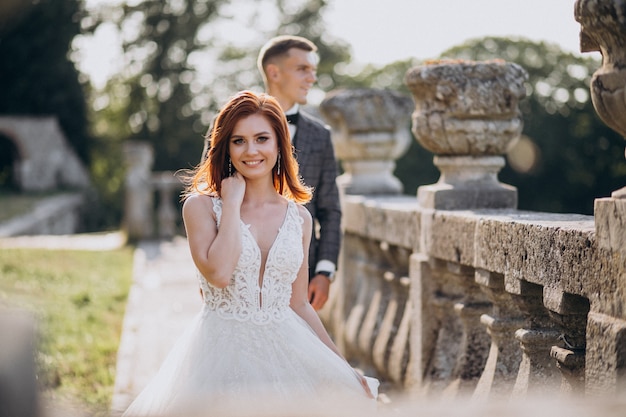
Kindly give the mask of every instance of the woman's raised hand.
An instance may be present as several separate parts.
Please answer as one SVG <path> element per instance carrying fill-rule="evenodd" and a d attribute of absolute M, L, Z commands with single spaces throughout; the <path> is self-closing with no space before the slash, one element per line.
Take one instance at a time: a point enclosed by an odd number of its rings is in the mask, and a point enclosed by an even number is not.
<path fill-rule="evenodd" d="M 246 185 L 245 181 L 243 177 L 239 172 L 235 172 L 232 176 L 223 179 L 221 185 L 221 197 L 224 203 L 231 203 L 240 206 L 243 201 L 243 198 L 245 193 Z"/>

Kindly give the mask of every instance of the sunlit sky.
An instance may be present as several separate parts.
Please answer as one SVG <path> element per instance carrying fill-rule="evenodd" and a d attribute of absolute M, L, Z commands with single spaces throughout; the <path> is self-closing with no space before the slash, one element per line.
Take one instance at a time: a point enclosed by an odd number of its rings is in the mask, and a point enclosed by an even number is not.
<path fill-rule="evenodd" d="M 353 61 L 359 64 L 372 63 L 382 65 L 406 58 L 426 59 L 435 57 L 448 48 L 460 44 L 469 39 L 490 36 L 522 37 L 535 41 L 545 41 L 558 44 L 566 51 L 579 54 L 579 25 L 574 19 L 574 0 L 345 0 L 330 0 L 324 16 L 329 34 L 346 42 L 351 46 Z M 92 80 L 96 86 L 102 86 L 111 73 L 117 71 L 119 48 L 117 38 L 111 27 L 104 26 L 97 32 L 97 36 L 88 42 L 83 42 L 81 69 L 91 75 Z M 119 4 L 120 0 L 87 0 L 88 6 L 104 2 Z M 238 34 L 236 30 L 222 33 Z"/>

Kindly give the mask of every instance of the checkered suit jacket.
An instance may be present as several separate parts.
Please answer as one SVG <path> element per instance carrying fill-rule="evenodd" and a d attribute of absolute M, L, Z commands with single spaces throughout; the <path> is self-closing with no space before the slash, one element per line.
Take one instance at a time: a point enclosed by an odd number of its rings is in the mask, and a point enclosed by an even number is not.
<path fill-rule="evenodd" d="M 318 233 L 313 233 L 309 256 L 309 274 L 312 278 L 317 262 L 322 259 L 337 263 L 341 240 L 341 210 L 338 189 L 336 184 L 337 166 L 329 129 L 319 120 L 300 110 L 296 133 L 293 142 L 295 149 L 296 158 L 299 164 L 300 174 L 305 184 L 314 188 L 313 198 L 306 206 L 313 218 L 315 227 Z"/>

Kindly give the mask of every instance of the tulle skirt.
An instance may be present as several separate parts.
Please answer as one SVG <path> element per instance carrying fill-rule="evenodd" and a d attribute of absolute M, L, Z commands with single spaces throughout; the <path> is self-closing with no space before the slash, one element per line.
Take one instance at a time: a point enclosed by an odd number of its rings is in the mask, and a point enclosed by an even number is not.
<path fill-rule="evenodd" d="M 205 307 L 195 318 L 168 355 L 158 373 L 124 413 L 124 417 L 139 416 L 300 416 L 364 416 L 376 410 L 376 401 L 367 397 L 353 369 L 325 345 L 305 322 L 290 309 L 286 320 L 263 324 L 224 318 Z M 373 392 L 377 389 L 378 381 L 369 377 L 368 381 Z"/>

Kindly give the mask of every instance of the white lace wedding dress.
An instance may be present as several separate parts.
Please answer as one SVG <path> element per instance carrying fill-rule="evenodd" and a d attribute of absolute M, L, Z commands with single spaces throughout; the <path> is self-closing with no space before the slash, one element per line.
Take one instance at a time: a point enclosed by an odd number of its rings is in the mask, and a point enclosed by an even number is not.
<path fill-rule="evenodd" d="M 290 202 L 282 225 L 268 254 L 261 287 L 258 280 L 261 264 L 261 252 L 247 225 L 241 222 L 242 240 L 242 252 L 230 284 L 222 289 L 211 286 L 200 275 L 200 283 L 204 296 L 204 303 L 201 311 L 169 354 L 155 377 L 129 407 L 123 416 L 298 416 L 364 415 L 375 409 L 375 401 L 367 398 L 352 368 L 326 346 L 306 323 L 289 306 L 292 284 L 303 260 L 302 239 L 302 221 L 295 203 Z M 221 200 L 213 198 L 214 208 L 219 228 L 222 208 Z M 369 379 L 375 388 L 377 381 Z"/>

